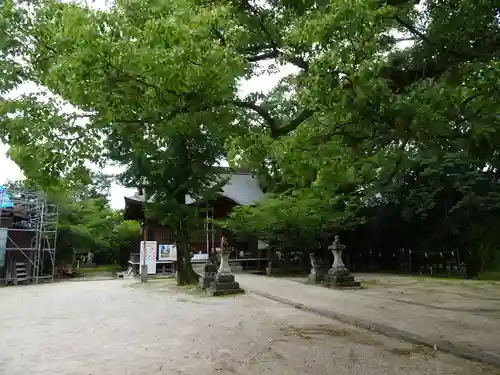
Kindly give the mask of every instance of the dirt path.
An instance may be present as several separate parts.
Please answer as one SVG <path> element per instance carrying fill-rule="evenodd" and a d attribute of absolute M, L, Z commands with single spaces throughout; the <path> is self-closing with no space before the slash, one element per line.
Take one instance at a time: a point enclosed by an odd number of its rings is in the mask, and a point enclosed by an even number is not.
<path fill-rule="evenodd" d="M 71 375 L 236 374 L 340 374 L 344 375 L 357 374 L 383 375 L 390 374 L 499 374 L 488 367 L 348 326 L 251 295 L 210 299 L 176 290 L 169 281 L 150 282 L 145 286 L 126 280 L 76 282 L 0 289 L 0 374 L 13 375 Z"/>
<path fill-rule="evenodd" d="M 384 332 L 411 340 L 422 342 L 471 358 L 477 358 L 500 366 L 500 342 L 498 338 L 500 320 L 492 311 L 481 312 L 481 307 L 495 308 L 491 301 L 482 302 L 478 292 L 475 301 L 461 302 L 450 292 L 440 291 L 441 301 L 436 301 L 433 289 L 415 286 L 411 287 L 394 285 L 385 289 L 374 289 L 369 286 L 367 290 L 335 290 L 313 285 L 307 285 L 293 280 L 252 275 L 238 275 L 238 281 L 247 289 L 287 300 L 298 305 L 313 308 L 347 322 L 367 327 L 371 325 Z M 475 305 L 474 313 L 457 307 Z"/>
<path fill-rule="evenodd" d="M 493 318 L 500 319 L 500 281 L 488 281 L 445 279 L 426 277 L 411 277 L 391 275 L 363 274 L 357 274 L 356 277 L 366 285 L 367 289 L 360 291 L 365 295 L 370 295 L 396 301 L 410 303 L 436 309 L 452 311 L 462 311 Z"/>

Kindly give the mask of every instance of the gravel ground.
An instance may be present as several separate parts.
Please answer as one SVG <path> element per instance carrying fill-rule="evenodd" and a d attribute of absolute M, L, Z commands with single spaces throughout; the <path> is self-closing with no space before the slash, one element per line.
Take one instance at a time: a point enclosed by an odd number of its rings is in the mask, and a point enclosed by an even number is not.
<path fill-rule="evenodd" d="M 500 281 L 467 280 L 425 277 L 414 277 L 391 275 L 369 274 L 355 274 L 356 278 L 367 288 L 358 294 L 370 295 L 395 301 L 404 302 L 443 310 L 468 312 L 475 315 L 480 315 L 491 318 L 500 319 Z"/>
<path fill-rule="evenodd" d="M 461 374 L 468 375 L 500 373 L 486 366 L 348 326 L 251 295 L 217 298 L 208 298 L 191 291 L 174 287 L 171 281 L 157 280 L 144 285 L 128 280 L 70 282 L 48 285 L 0 288 L 0 375 L 68 375 L 239 374 L 303 375 L 308 374 L 367 374 L 371 375 L 406 374 Z"/>

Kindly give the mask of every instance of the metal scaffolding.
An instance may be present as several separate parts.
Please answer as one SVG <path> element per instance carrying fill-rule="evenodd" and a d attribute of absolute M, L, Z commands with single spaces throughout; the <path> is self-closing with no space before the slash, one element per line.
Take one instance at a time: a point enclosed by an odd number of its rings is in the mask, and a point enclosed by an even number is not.
<path fill-rule="evenodd" d="M 58 226 L 59 206 L 48 202 L 44 194 L 35 190 L 10 188 L 7 192 L 13 207 L 5 215 L 6 209 L 1 209 L 5 217 L 0 216 L 0 227 L 7 231 L 7 240 L 5 252 L 3 271 L 0 277 L 7 284 L 30 283 L 37 284 L 41 281 L 53 280 L 55 273 L 55 265 L 56 247 Z"/>

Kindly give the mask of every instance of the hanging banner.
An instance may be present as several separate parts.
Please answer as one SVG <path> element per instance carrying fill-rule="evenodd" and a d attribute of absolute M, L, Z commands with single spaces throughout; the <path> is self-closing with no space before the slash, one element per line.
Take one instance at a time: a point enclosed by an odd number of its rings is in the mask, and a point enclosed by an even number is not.
<path fill-rule="evenodd" d="M 177 259 L 177 253 L 176 244 L 160 244 L 159 247 L 159 255 L 158 260 L 165 261 L 176 261 Z"/>
<path fill-rule="evenodd" d="M 5 263 L 5 255 L 7 243 L 8 229 L 6 228 L 0 228 L 0 267 L 3 267 Z"/>
<path fill-rule="evenodd" d="M 140 265 L 142 266 L 144 263 L 144 255 L 146 256 L 145 261 L 146 266 L 147 264 L 147 274 L 156 274 L 157 247 L 157 241 L 146 241 L 146 251 L 144 251 L 144 241 L 141 241 L 140 248 Z"/>

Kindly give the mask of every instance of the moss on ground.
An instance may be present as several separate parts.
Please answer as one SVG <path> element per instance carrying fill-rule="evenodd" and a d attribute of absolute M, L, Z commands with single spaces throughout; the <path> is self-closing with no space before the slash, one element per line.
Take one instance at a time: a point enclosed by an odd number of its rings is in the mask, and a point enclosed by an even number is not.
<path fill-rule="evenodd" d="M 98 274 L 109 274 L 114 275 L 122 269 L 120 267 L 116 265 L 102 265 L 92 268 L 80 268 L 76 269 L 77 273 L 83 276 L 90 276 Z"/>
<path fill-rule="evenodd" d="M 148 279 L 147 283 L 142 283 L 139 281 L 129 285 L 133 288 L 151 290 L 159 292 L 176 292 L 176 293 L 188 295 L 188 296 L 201 297 L 205 296 L 205 293 L 196 285 L 190 284 L 181 286 L 177 285 L 175 278 L 172 277 L 168 278 L 160 278 Z"/>
<path fill-rule="evenodd" d="M 324 326 L 306 327 L 295 327 L 286 327 L 281 329 L 282 333 L 286 336 L 295 336 L 299 337 L 303 339 L 312 339 L 319 336 L 344 337 L 350 335 L 352 331 L 345 329 L 335 329 L 331 327 Z"/>
<path fill-rule="evenodd" d="M 385 350 L 393 354 L 401 356 L 410 356 L 413 354 L 428 355 L 435 356 L 437 353 L 437 351 L 429 347 L 421 345 L 412 345 L 409 347 L 404 347 L 388 348 Z"/>
<path fill-rule="evenodd" d="M 499 281 L 500 283 L 500 271 L 489 271 L 481 273 L 478 276 L 478 280 L 485 281 L 487 280 L 492 281 Z"/>

